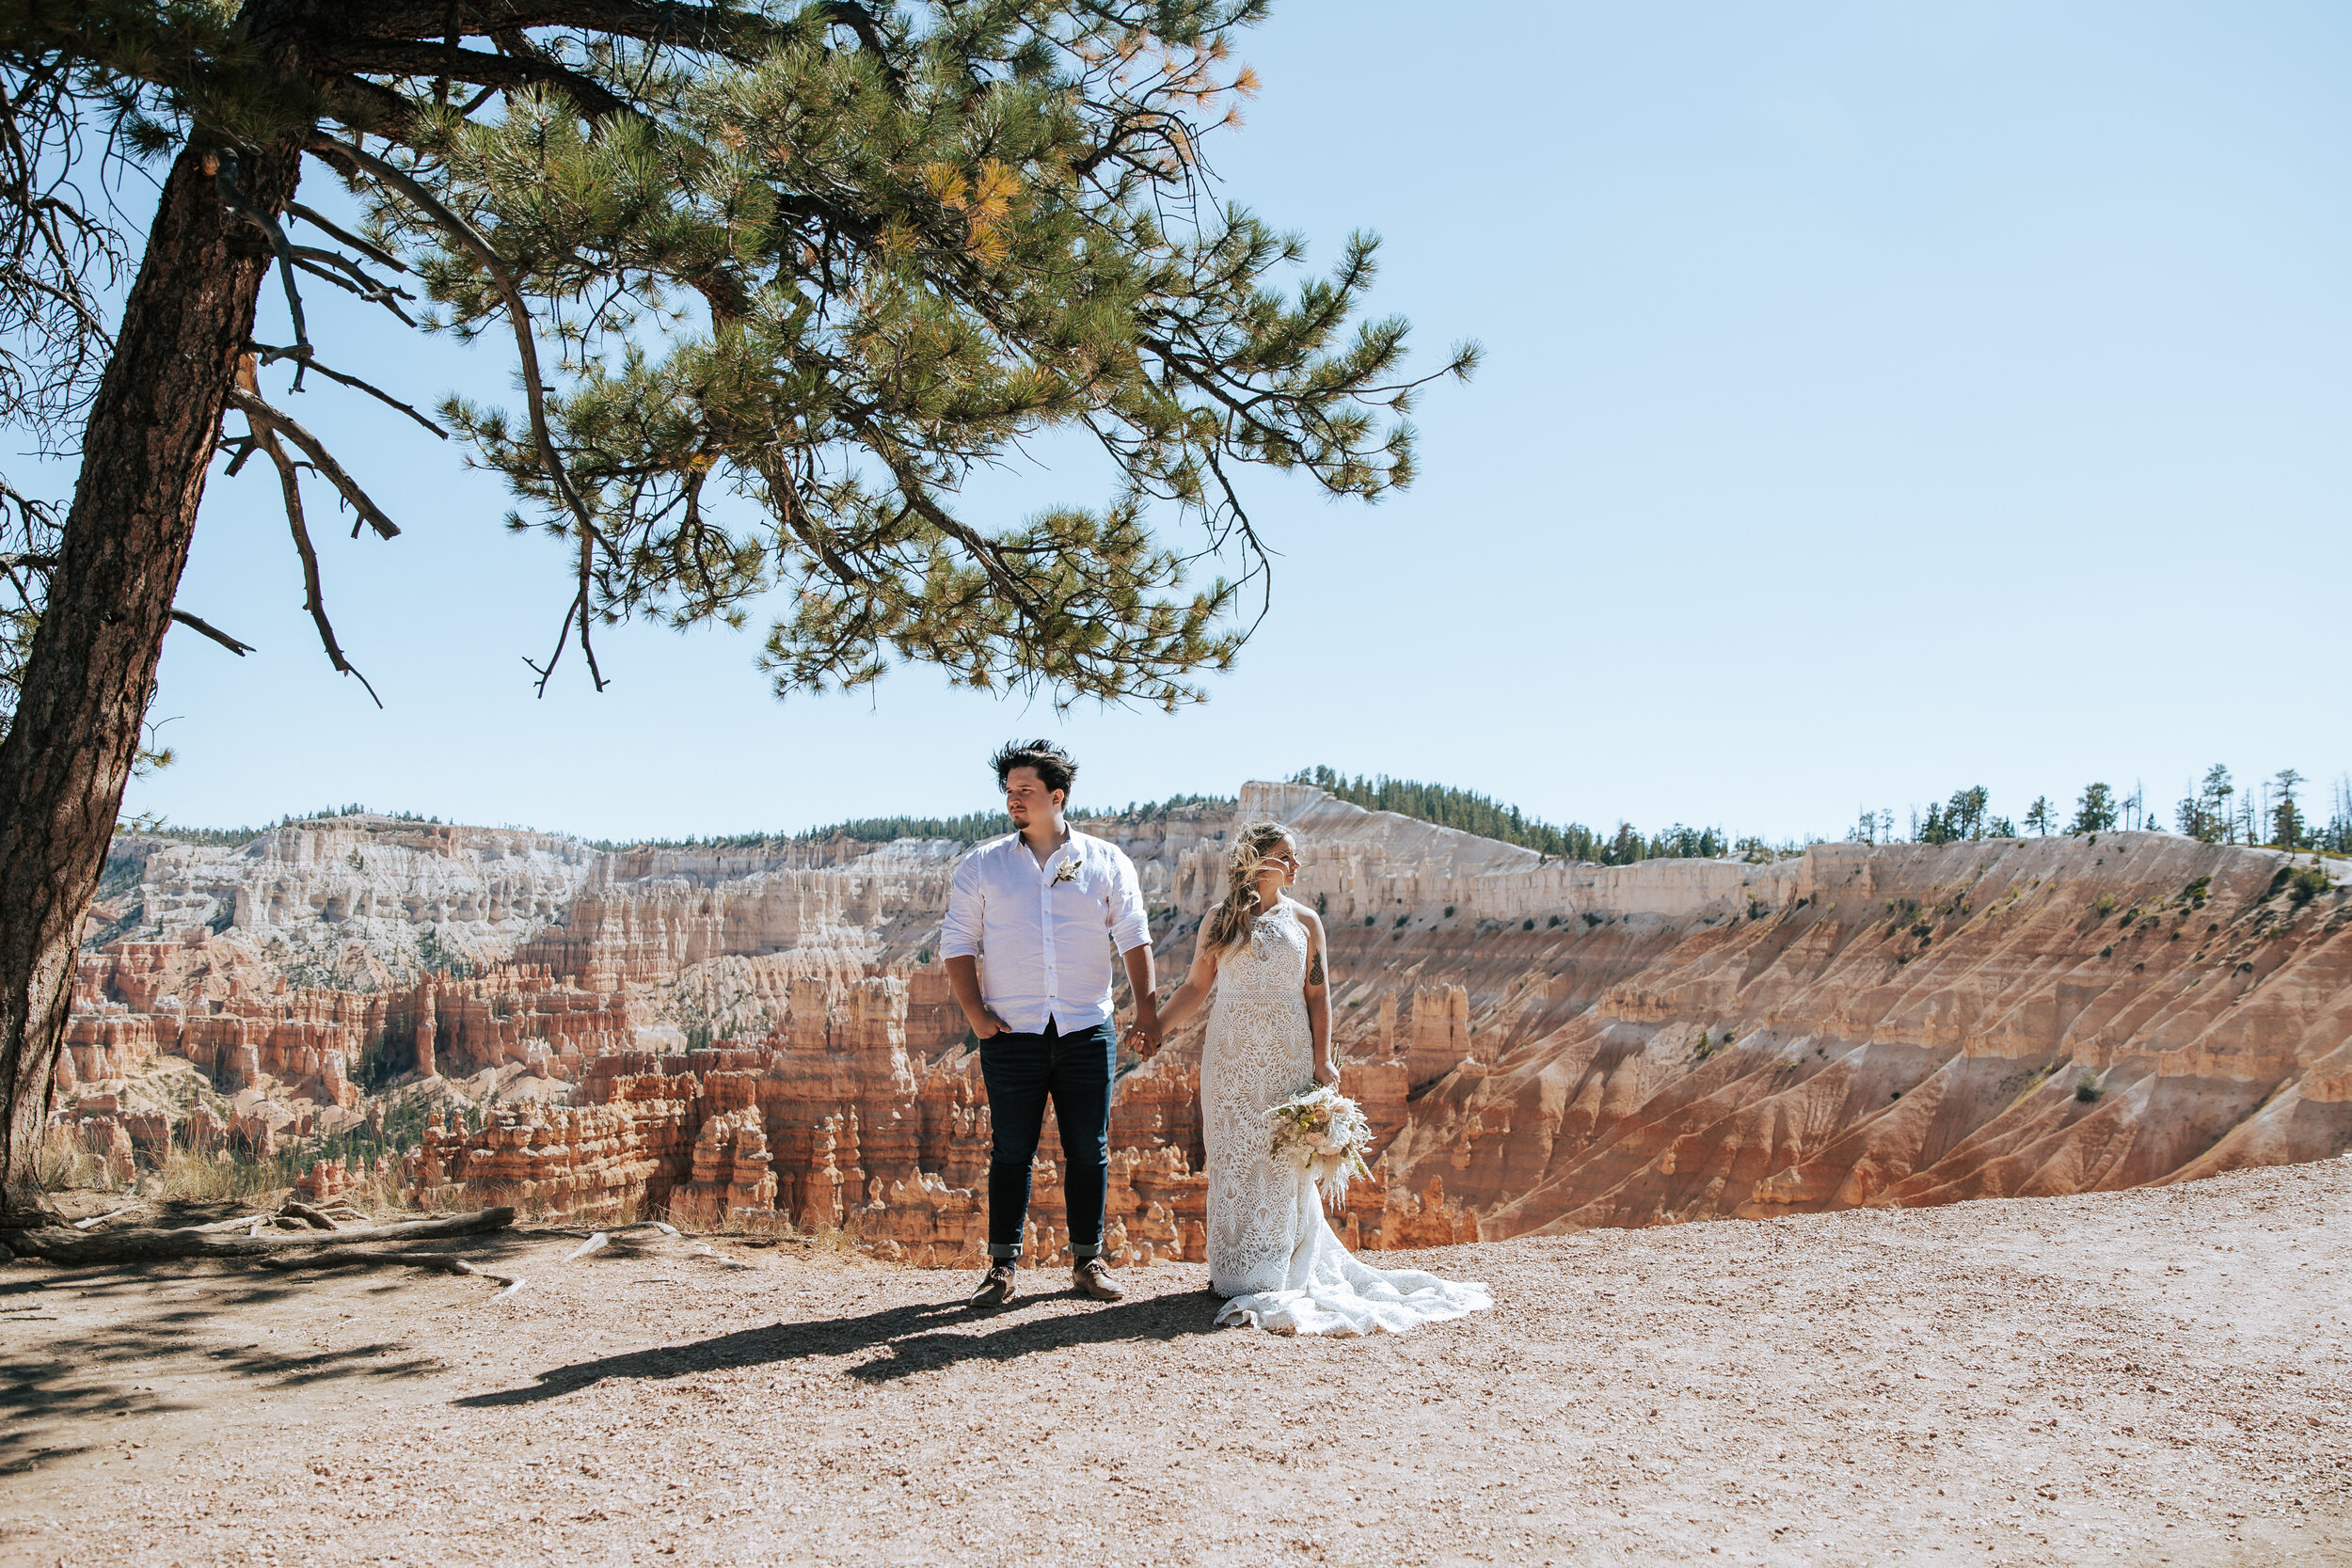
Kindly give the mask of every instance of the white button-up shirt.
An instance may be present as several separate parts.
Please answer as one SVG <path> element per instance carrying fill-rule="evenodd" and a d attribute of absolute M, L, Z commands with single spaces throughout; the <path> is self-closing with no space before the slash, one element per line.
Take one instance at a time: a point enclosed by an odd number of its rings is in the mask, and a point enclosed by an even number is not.
<path fill-rule="evenodd" d="M 1102 1023 L 1112 1015 L 1112 968 L 1105 932 L 1122 955 L 1150 942 L 1147 913 L 1132 860 L 1114 844 L 1072 831 L 1066 843 L 1040 863 L 1018 832 L 977 847 L 955 868 L 940 949 L 945 957 L 979 957 L 982 998 L 1010 1030 L 1023 1033 L 1042 1033 L 1050 1018 L 1065 1034 Z"/>

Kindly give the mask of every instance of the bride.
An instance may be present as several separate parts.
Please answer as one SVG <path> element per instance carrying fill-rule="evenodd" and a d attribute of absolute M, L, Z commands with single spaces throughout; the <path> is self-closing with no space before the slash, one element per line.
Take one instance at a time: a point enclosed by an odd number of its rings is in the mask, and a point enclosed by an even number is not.
<path fill-rule="evenodd" d="M 1449 1282 L 1419 1270 L 1379 1270 L 1359 1262 L 1342 1245 L 1326 1221 L 1315 1180 L 1293 1160 L 1274 1157 L 1265 1110 L 1317 1084 L 1336 1085 L 1341 1077 L 1331 1059 L 1327 946 L 1319 916 L 1283 894 L 1301 869 L 1293 837 L 1282 824 L 1260 821 L 1239 830 L 1229 857 L 1227 897 L 1202 923 L 1190 973 L 1157 1015 L 1165 1032 L 1180 1027 L 1214 991 L 1201 1068 L 1201 1109 L 1209 1183 L 1207 1250 L 1214 1291 L 1230 1299 L 1216 1322 L 1298 1333 L 1397 1331 L 1489 1307 L 1492 1300 L 1483 1284 Z"/>

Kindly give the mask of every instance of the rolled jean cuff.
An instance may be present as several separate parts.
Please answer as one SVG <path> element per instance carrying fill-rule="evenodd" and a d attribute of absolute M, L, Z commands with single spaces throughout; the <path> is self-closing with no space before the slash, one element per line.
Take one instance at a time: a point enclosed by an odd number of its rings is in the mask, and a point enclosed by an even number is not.
<path fill-rule="evenodd" d="M 1000 1259 L 1017 1260 L 1021 1254 L 1022 1248 L 1020 1243 L 990 1243 L 987 1249 L 988 1254 L 992 1259 Z"/>
<path fill-rule="evenodd" d="M 1080 1262 L 1091 1259 L 1100 1258 L 1104 1253 L 1104 1247 L 1100 1242 L 1092 1243 L 1072 1243 L 1071 1252 L 1074 1262 Z"/>

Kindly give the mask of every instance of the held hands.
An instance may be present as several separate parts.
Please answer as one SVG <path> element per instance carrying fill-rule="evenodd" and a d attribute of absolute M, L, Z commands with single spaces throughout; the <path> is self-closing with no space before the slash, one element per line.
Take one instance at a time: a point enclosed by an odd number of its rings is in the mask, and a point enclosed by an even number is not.
<path fill-rule="evenodd" d="M 1341 1073 L 1333 1062 L 1327 1058 L 1316 1062 L 1313 1071 L 1314 1080 L 1319 1085 L 1336 1087 L 1341 1084 Z"/>
<path fill-rule="evenodd" d="M 1163 1029 L 1156 1016 L 1139 1014 L 1125 1032 L 1121 1041 L 1122 1046 L 1134 1049 L 1139 1057 L 1147 1060 L 1157 1053 L 1163 1040 Z"/>

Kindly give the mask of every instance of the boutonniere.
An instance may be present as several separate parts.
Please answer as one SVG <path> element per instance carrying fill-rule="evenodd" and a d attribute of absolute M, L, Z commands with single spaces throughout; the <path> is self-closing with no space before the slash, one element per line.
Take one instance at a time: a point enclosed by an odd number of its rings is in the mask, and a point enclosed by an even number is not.
<path fill-rule="evenodd" d="M 1053 879 L 1053 885 L 1058 885 L 1064 882 L 1074 881 L 1080 874 L 1082 862 L 1076 857 L 1072 857 L 1059 863 Z"/>

